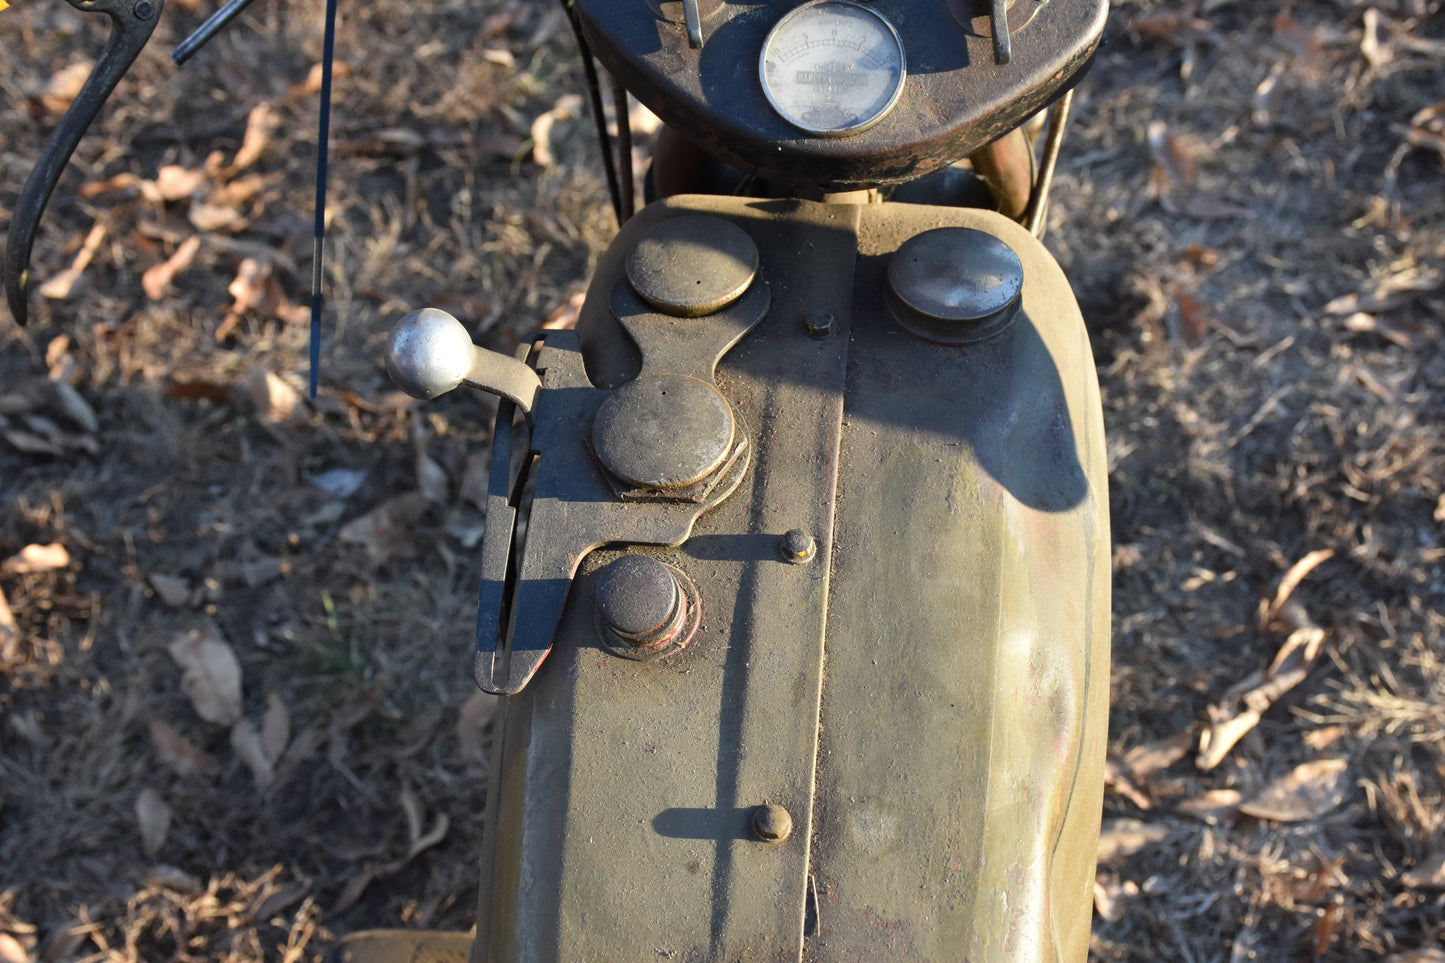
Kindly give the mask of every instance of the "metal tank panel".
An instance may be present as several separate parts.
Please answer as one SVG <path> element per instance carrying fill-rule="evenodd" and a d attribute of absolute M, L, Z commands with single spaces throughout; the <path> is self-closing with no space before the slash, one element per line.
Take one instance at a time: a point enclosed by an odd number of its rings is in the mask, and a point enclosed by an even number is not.
<path fill-rule="evenodd" d="M 1087 337 L 1065 280 L 1042 247 L 1019 226 L 987 212 L 895 205 L 853 206 L 686 196 L 646 208 L 604 254 L 579 323 L 580 351 L 592 384 L 613 389 L 660 364 L 658 350 L 631 342 L 612 311 L 630 251 L 659 224 L 682 215 L 720 216 L 752 237 L 772 302 L 763 321 L 721 358 L 714 378 L 748 443 L 751 466 L 733 495 L 701 515 L 679 546 L 607 545 L 580 560 L 551 652 L 528 686 L 499 712 L 476 951 L 477 960 L 1064 960 L 1085 958 L 1101 797 L 1108 672 L 1108 531 L 1101 415 Z M 1023 275 L 1021 308 L 1002 333 L 964 345 L 931 343 L 897 325 L 885 301 L 889 257 L 907 240 L 939 227 L 982 230 L 1018 253 Z M 609 582 L 599 611 L 597 584 L 609 564 L 628 554 L 656 557 L 687 582 L 695 635 L 650 660 L 621 657 L 605 626 L 621 624 Z M 709 325 L 707 316 L 670 318 L 659 325 Z M 565 337 L 548 348 L 560 359 L 571 349 Z"/>

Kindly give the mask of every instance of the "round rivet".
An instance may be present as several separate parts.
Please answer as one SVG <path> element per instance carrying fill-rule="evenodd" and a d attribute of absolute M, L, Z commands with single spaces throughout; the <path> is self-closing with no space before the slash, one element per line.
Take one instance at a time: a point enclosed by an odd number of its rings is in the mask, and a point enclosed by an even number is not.
<path fill-rule="evenodd" d="M 779 546 L 782 556 L 788 561 L 796 563 L 804 562 L 812 558 L 816 551 L 816 543 L 813 537 L 800 529 L 792 529 L 785 533 L 780 540 Z"/>
<path fill-rule="evenodd" d="M 148 20 L 154 15 L 154 7 L 150 0 L 139 0 L 133 8 L 133 13 L 139 20 Z"/>
<path fill-rule="evenodd" d="M 760 260 L 755 242 L 742 228 L 718 216 L 697 214 L 669 218 L 655 225 L 639 240 L 628 255 L 625 268 L 628 281 L 639 296 L 658 312 L 680 317 L 697 317 L 719 311 L 740 297 L 753 282 Z"/>
<path fill-rule="evenodd" d="M 600 407 L 594 419 L 592 437 L 595 453 L 609 471 L 630 484 L 648 488 L 675 488 L 699 481 L 723 463 L 733 443 L 735 421 L 729 403 L 712 385 L 685 375 L 664 375 L 637 379 L 614 391 Z"/>
<path fill-rule="evenodd" d="M 1002 239 L 982 231 L 965 228 L 939 228 L 922 233 L 906 241 L 889 260 L 886 303 L 894 319 L 905 329 L 928 340 L 951 344 L 960 344 L 986 339 L 1006 329 L 1018 315 L 1024 273 L 1019 255 Z"/>
<path fill-rule="evenodd" d="M 636 647 L 658 646 L 675 636 L 684 619 L 685 607 L 681 590 L 674 576 L 664 563 L 650 556 L 633 554 L 618 559 L 603 569 L 597 584 L 595 607 L 598 620 L 605 629 L 627 644 Z"/>
<path fill-rule="evenodd" d="M 791 834 L 793 827 L 791 816 L 785 808 L 779 805 L 770 803 L 759 806 L 754 810 L 752 818 L 752 829 L 759 839 L 769 842 L 779 842 L 785 840 Z"/>

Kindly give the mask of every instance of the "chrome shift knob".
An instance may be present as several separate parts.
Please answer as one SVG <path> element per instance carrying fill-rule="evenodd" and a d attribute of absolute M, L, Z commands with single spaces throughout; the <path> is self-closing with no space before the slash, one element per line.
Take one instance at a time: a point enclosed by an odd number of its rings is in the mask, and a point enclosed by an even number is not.
<path fill-rule="evenodd" d="M 512 400 L 525 412 L 530 412 L 541 384 L 537 373 L 523 362 L 474 345 L 462 323 L 446 312 L 435 308 L 426 308 L 406 314 L 393 326 L 387 342 L 385 363 L 389 375 L 399 388 L 416 398 L 429 399 L 450 391 L 463 383 Z"/>

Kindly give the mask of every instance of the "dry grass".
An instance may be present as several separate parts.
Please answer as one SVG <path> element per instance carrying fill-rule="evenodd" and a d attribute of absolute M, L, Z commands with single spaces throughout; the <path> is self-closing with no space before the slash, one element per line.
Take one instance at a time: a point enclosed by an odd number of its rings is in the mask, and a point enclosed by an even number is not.
<path fill-rule="evenodd" d="M 98 224 L 103 231 L 69 298 L 34 298 L 31 327 L 0 326 L 0 562 L 30 545 L 64 545 L 66 565 L 0 576 L 16 628 L 0 655 L 0 959 L 315 960 L 338 934 L 370 925 L 465 927 L 472 919 L 488 705 L 472 698 L 466 669 L 476 551 L 475 459 L 487 443 L 488 406 L 466 393 L 419 407 L 392 392 L 377 363 L 386 325 L 405 308 L 439 303 L 503 348 L 576 293 L 612 228 L 585 117 L 563 97 L 582 88 L 569 33 L 549 3 L 344 8 L 339 43 L 322 395 L 312 405 L 289 396 L 304 383 L 307 325 L 286 320 L 308 295 L 315 98 L 306 81 L 320 50 L 320 4 L 260 5 L 182 71 L 164 56 L 206 10 L 175 0 L 150 47 L 79 150 L 47 217 L 32 262 L 42 281 L 68 268 Z M 1445 31 L 1437 0 L 1299 3 L 1276 8 L 1210 0 L 1117 4 L 1107 46 L 1078 100 L 1049 235 L 1094 324 L 1110 430 L 1116 564 L 1113 785 L 1106 815 L 1121 853 L 1101 864 L 1098 960 L 1439 959 L 1445 914 L 1445 700 L 1445 448 L 1445 363 L 1438 327 L 1445 301 L 1445 156 L 1407 143 L 1412 121 L 1445 92 Z M 0 204 L 10 204 L 55 118 L 45 87 L 62 68 L 101 49 L 104 25 L 48 0 L 22 0 L 0 15 L 12 43 L 0 83 Z M 1215 768 L 1199 769 L 1200 736 L 1240 682 L 1265 671 L 1293 630 L 1322 630 L 1301 675 Z M 168 646 L 190 628 L 213 634 L 236 654 L 243 682 L 240 722 L 201 719 Z M 193 192 L 161 200 L 134 183 L 82 197 L 82 186 L 128 174 L 152 182 L 167 165 L 203 173 Z M 1292 564 L 1321 548 L 1335 552 L 1294 588 L 1288 613 L 1263 622 L 1259 611 Z M 278 701 L 288 725 L 267 777 L 237 730 L 274 736 Z M 151 299 L 142 277 L 198 237 L 190 263 Z M 1248 815 L 1270 788 L 1310 811 L 1297 822 Z M 552 110 L 554 162 L 534 162 L 532 121 Z M 1301 765 L 1339 759 L 1344 777 L 1280 783 Z"/>

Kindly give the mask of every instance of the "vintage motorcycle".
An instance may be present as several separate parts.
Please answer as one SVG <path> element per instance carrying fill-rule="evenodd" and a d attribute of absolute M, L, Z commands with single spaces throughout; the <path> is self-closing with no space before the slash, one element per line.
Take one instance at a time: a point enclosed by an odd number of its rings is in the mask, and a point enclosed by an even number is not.
<path fill-rule="evenodd" d="M 544 331 L 510 357 L 474 346 L 462 324 L 435 308 L 410 313 L 393 328 L 385 361 L 398 385 L 425 399 L 464 384 L 500 395 L 483 547 L 474 675 L 481 688 L 507 696 L 497 717 L 474 934 L 368 933 L 347 938 L 337 958 L 363 960 L 1084 960 L 1088 947 L 1107 724 L 1110 568 L 1103 421 L 1088 337 L 1066 278 L 1038 239 L 1069 100 L 1103 33 L 1106 0 L 761 0 L 572 0 L 568 7 L 581 44 L 621 229 L 596 268 L 575 330 Z M 647 181 L 654 200 L 634 214 L 626 110 L 618 110 L 615 155 L 594 56 L 621 105 L 629 92 L 666 122 Z M 12 223 L 5 278 L 12 311 L 22 318 L 29 239 L 59 167 L 33 176 Z M 70 0 L 83 10 L 114 5 L 121 40 L 158 14 L 160 0 Z M 1049 124 L 1039 159 L 1026 122 L 1044 110 Z M 45 155 L 63 167 L 65 144 Z"/>

